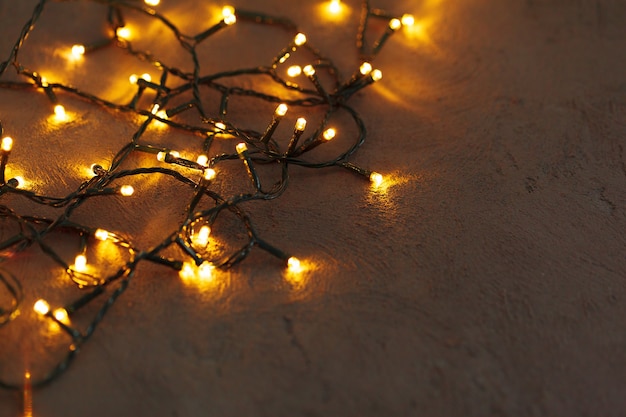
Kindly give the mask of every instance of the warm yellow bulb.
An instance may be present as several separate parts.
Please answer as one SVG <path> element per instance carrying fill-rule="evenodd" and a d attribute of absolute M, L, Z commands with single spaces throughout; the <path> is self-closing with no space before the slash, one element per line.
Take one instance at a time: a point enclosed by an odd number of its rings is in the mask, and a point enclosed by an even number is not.
<path fill-rule="evenodd" d="M 370 73 L 372 70 L 372 65 L 368 62 L 363 62 L 360 67 L 359 70 L 362 75 L 366 75 Z"/>
<path fill-rule="evenodd" d="M 54 107 L 55 119 L 58 121 L 66 121 L 68 118 L 67 114 L 63 105 L 58 104 Z"/>
<path fill-rule="evenodd" d="M 323 134 L 323 138 L 328 141 L 332 140 L 336 135 L 336 130 L 332 128 L 328 128 L 330 129 L 325 130 Z"/>
<path fill-rule="evenodd" d="M 227 18 L 227 17 L 235 15 L 235 9 L 233 6 L 227 5 L 222 8 L 222 14 L 223 18 Z"/>
<path fill-rule="evenodd" d="M 6 152 L 7 152 L 11 151 L 13 144 L 13 139 L 10 137 L 4 137 L 2 140 L 1 145 L 1 149 Z"/>
<path fill-rule="evenodd" d="M 102 241 L 106 241 L 109 237 L 109 232 L 103 229 L 97 229 L 94 234 L 95 238 Z"/>
<path fill-rule="evenodd" d="M 58 308 L 53 311 L 53 315 L 55 319 L 64 324 L 68 325 L 70 321 L 69 318 L 68 312 L 63 308 Z"/>
<path fill-rule="evenodd" d="M 381 185 L 383 181 L 383 177 L 380 173 L 374 172 L 372 172 L 369 177 L 371 182 L 374 187 L 377 187 Z"/>
<path fill-rule="evenodd" d="M 129 82 L 132 84 L 136 84 L 138 82 L 138 78 L 140 78 L 135 74 L 131 74 L 129 77 Z"/>
<path fill-rule="evenodd" d="M 216 176 L 216 172 L 214 169 L 210 168 L 209 168 L 204 171 L 204 179 L 208 181 L 213 180 Z"/>
<path fill-rule="evenodd" d="M 335 14 L 339 13 L 341 10 L 341 5 L 340 0 L 331 0 L 329 4 L 328 9 L 330 13 Z"/>
<path fill-rule="evenodd" d="M 44 300 L 40 299 L 35 302 L 33 309 L 36 312 L 41 315 L 45 315 L 50 311 L 50 307 L 48 303 Z"/>
<path fill-rule="evenodd" d="M 164 110 L 158 110 L 155 115 L 160 118 L 163 119 L 167 120 L 168 118 L 167 112 Z"/>
<path fill-rule="evenodd" d="M 295 125 L 295 130 L 302 131 L 304 131 L 306 127 L 307 122 L 305 118 L 298 118 Z"/>
<path fill-rule="evenodd" d="M 193 240 L 196 245 L 202 246 L 206 246 L 209 242 L 209 240 L 211 229 L 209 226 L 205 225 L 203 226 L 202 226 Z"/>
<path fill-rule="evenodd" d="M 86 50 L 84 45 L 77 44 L 72 46 L 71 51 L 72 56 L 74 59 L 78 59 L 82 57 L 85 53 Z"/>
<path fill-rule="evenodd" d="M 233 13 L 233 15 L 227 16 L 223 18 L 224 23 L 229 26 L 234 24 L 235 22 L 236 24 L 236 17 Z"/>
<path fill-rule="evenodd" d="M 152 79 L 150 74 L 146 73 L 145 73 L 143 74 L 142 74 L 140 78 L 144 79 L 146 81 L 151 82 Z"/>
<path fill-rule="evenodd" d="M 167 154 L 166 152 L 160 151 L 162 152 L 158 152 L 157 156 L 157 160 L 161 162 L 165 161 L 165 158 Z"/>
<path fill-rule="evenodd" d="M 203 155 L 199 155 L 196 161 L 198 164 L 206 166 L 208 162 L 209 159 L 207 155 L 201 154 Z"/>
<path fill-rule="evenodd" d="M 373 81 L 379 81 L 381 78 L 382 80 L 382 71 L 376 69 L 371 72 L 371 77 Z"/>
<path fill-rule="evenodd" d="M 246 144 L 242 142 L 236 145 L 236 150 L 238 154 L 240 154 L 244 152 L 248 149 Z"/>
<path fill-rule="evenodd" d="M 212 274 L 214 269 L 214 265 L 208 262 L 203 262 L 198 268 L 198 274 L 199 278 L 204 280 L 208 280 L 212 278 Z"/>
<path fill-rule="evenodd" d="M 116 33 L 117 37 L 118 37 L 125 40 L 130 40 L 131 36 L 131 32 L 129 28 L 125 27 L 119 27 L 118 29 L 117 27 Z"/>
<path fill-rule="evenodd" d="M 298 65 L 292 65 L 294 66 L 290 66 L 287 70 L 287 75 L 290 77 L 294 77 L 299 76 L 302 72 L 302 68 Z"/>
<path fill-rule="evenodd" d="M 287 112 L 288 111 L 288 107 L 286 104 L 282 103 L 275 109 L 275 115 L 280 117 L 284 116 Z"/>
<path fill-rule="evenodd" d="M 402 25 L 402 23 L 400 19 L 394 18 L 395 19 L 391 19 L 389 23 L 389 28 L 393 30 L 395 30 L 399 29 Z"/>
<path fill-rule="evenodd" d="M 299 259 L 295 257 L 290 257 L 287 262 L 289 272 L 294 273 L 298 273 L 302 272 L 303 269 L 301 263 Z"/>
<path fill-rule="evenodd" d="M 154 104 L 151 109 L 151 113 L 155 115 L 156 115 L 159 110 L 160 107 L 159 104 Z"/>
<path fill-rule="evenodd" d="M 74 262 L 73 269 L 78 272 L 82 272 L 86 271 L 87 261 L 86 257 L 84 254 L 81 254 L 77 255 Z"/>
<path fill-rule="evenodd" d="M 289 53 L 285 53 L 279 60 L 280 65 L 281 64 L 285 62 L 290 56 L 290 54 Z"/>
<path fill-rule="evenodd" d="M 413 15 L 409 14 L 405 14 L 401 17 L 401 21 L 402 25 L 407 26 L 413 26 L 415 22 L 415 19 Z"/>
<path fill-rule="evenodd" d="M 195 276 L 194 268 L 193 267 L 191 263 L 185 262 L 183 265 L 182 269 L 180 270 L 179 275 L 182 279 L 188 280 L 192 280 Z"/>
<path fill-rule="evenodd" d="M 130 185 L 123 185 L 120 189 L 119 191 L 122 196 L 132 196 L 134 192 L 134 188 Z"/>
<path fill-rule="evenodd" d="M 223 131 L 226 130 L 226 126 L 225 124 L 221 122 L 217 122 L 216 124 L 215 122 L 215 127 L 218 129 Z"/>
<path fill-rule="evenodd" d="M 16 176 L 11 179 L 15 181 L 15 184 L 16 182 L 15 188 L 23 188 L 25 184 L 25 181 L 23 177 L 21 176 Z"/>
<path fill-rule="evenodd" d="M 306 65 L 303 69 L 304 74 L 309 77 L 314 75 L 315 74 L 315 70 L 313 66 L 311 65 Z"/>
<path fill-rule="evenodd" d="M 297 46 L 301 46 L 306 43 L 307 40 L 306 35 L 305 35 L 302 33 L 298 33 L 294 38 L 294 44 Z"/>
<path fill-rule="evenodd" d="M 145 3 L 150 6 L 155 6 L 159 5 L 160 1 L 161 0 L 144 0 Z"/>

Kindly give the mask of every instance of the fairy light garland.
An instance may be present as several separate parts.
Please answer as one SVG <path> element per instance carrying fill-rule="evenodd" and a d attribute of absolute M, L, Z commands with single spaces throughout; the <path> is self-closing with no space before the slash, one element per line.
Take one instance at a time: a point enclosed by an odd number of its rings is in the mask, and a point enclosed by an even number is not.
<path fill-rule="evenodd" d="M 18 227 L 19 232 L 0 243 L 0 260 L 34 245 L 39 246 L 85 293 L 63 306 L 53 306 L 41 298 L 32 307 L 41 317 L 56 322 L 72 341 L 64 358 L 47 375 L 34 376 L 27 372 L 23 383 L 17 385 L 0 380 L 0 389 L 23 390 L 40 386 L 57 378 L 75 357 L 79 347 L 89 339 L 108 310 L 128 286 L 138 264 L 143 261 L 159 263 L 178 271 L 182 279 L 212 279 L 214 270 L 231 268 L 244 259 L 255 246 L 280 259 L 289 273 L 300 274 L 307 268 L 298 258 L 274 246 L 260 237 L 243 205 L 250 201 L 276 199 L 286 190 L 290 167 L 319 168 L 341 167 L 370 181 L 375 188 L 385 181 L 381 174 L 355 165 L 348 160 L 366 140 L 365 122 L 347 102 L 355 93 L 382 78 L 382 72 L 372 66 L 372 62 L 389 38 L 403 26 L 413 25 L 414 17 L 408 14 L 397 16 L 370 7 L 369 0 L 362 1 L 361 21 L 356 40 L 359 62 L 350 79 L 343 80 L 333 63 L 310 45 L 309 38 L 288 20 L 224 6 L 220 22 L 193 36 L 184 34 L 155 8 L 160 0 L 145 0 L 145 4 L 130 0 L 86 0 L 107 6 L 107 20 L 112 35 L 91 45 L 77 44 L 69 46 L 71 59 L 82 60 L 104 48 L 119 48 L 139 60 L 147 62 L 161 73 L 157 81 L 147 73 L 129 75 L 129 84 L 136 91 L 129 104 L 119 104 L 66 84 L 50 82 L 40 75 L 44 72 L 28 69 L 17 59 L 27 37 L 36 27 L 48 0 L 40 0 L 22 31 L 7 60 L 0 64 L 0 77 L 12 67 L 25 81 L 0 81 L 0 88 L 44 92 L 50 101 L 55 119 L 60 123 L 72 119 L 63 104 L 64 97 L 76 97 L 97 107 L 132 113 L 145 118 L 130 140 L 118 151 L 107 168 L 97 163 L 91 166 L 92 177 L 66 196 L 58 197 L 42 195 L 28 188 L 21 177 L 5 178 L 12 150 L 19 145 L 19 138 L 6 137 L 0 121 L 0 195 L 12 194 L 61 211 L 57 218 L 23 215 L 4 205 L 0 205 L 0 218 Z M 129 239 L 95 225 L 80 225 L 72 220 L 73 212 L 92 197 L 131 198 L 139 192 L 125 181 L 139 175 L 162 175 L 177 181 L 179 186 L 194 191 L 187 206 L 185 219 L 163 241 L 151 248 L 136 248 Z M 234 24 L 255 24 L 276 27 L 293 34 L 292 41 L 265 65 L 210 74 L 204 74 L 196 49 L 203 41 Z M 133 34 L 125 24 L 125 12 L 137 12 L 164 24 L 193 63 L 193 71 L 188 73 L 133 46 Z M 257 132 L 234 124 L 228 118 L 228 99 L 244 95 L 276 105 L 265 131 Z M 201 148 L 196 160 L 184 158 L 178 151 L 140 142 L 149 126 L 157 124 L 202 137 Z M 246 230 L 247 242 L 232 253 L 215 254 L 207 250 L 212 238 L 212 227 L 219 216 L 227 212 L 232 213 Z M 254 192 L 229 196 L 221 195 L 212 188 L 218 165 L 242 163 Z M 347 149 L 327 161 L 314 162 L 306 157 L 310 151 L 343 135 L 331 119 L 339 112 L 347 114 L 357 130 Z M 87 248 L 99 241 L 111 244 L 125 254 L 125 262 L 112 274 L 101 276 L 89 263 Z M 15 317 L 24 298 L 21 280 L 0 268 L 0 291 L 9 294 L 10 305 L 0 305 L 0 327 L 9 324 Z M 277 128 L 295 108 L 321 108 L 324 114 L 320 122 L 314 127 L 299 113 L 290 138 L 276 137 Z M 252 89 L 228 87 L 223 81 L 243 76 L 267 76 L 285 95 L 274 95 Z M 54 231 L 78 236 L 81 243 L 72 264 L 63 259 L 58 249 L 43 239 Z M 86 328 L 78 330 L 71 320 L 84 307 L 106 295 L 107 299 Z M 369 21 L 374 18 L 387 20 L 387 30 L 368 48 L 364 40 Z M 257 173 L 257 167 L 269 163 L 280 165 L 279 179 L 268 187 Z M 154 165 L 125 170 L 125 163 L 132 153 L 154 154 Z M 213 140 L 219 135 L 234 140 L 233 152 L 211 156 Z M 221 94 L 219 109 L 211 114 L 199 91 L 208 88 Z M 184 123 L 175 117 L 184 112 L 197 112 L 201 126 Z M 289 59 L 300 50 L 310 57 L 309 64 L 286 66 Z M 171 259 L 161 255 L 170 247 L 179 247 L 183 259 Z M 147 91 L 155 95 L 149 108 L 141 108 L 139 104 Z M 334 0 L 329 3 L 329 13 L 338 13 L 344 5 Z M 319 73 L 332 80 L 330 89 L 318 77 Z M 290 78 L 305 76 L 308 83 L 296 84 Z M 184 104 L 169 104 L 182 98 Z M 170 87 L 172 78 L 176 80 L 176 87 Z M 200 202 L 206 196 L 211 204 Z M 294 91 L 302 97 L 294 100 Z"/>

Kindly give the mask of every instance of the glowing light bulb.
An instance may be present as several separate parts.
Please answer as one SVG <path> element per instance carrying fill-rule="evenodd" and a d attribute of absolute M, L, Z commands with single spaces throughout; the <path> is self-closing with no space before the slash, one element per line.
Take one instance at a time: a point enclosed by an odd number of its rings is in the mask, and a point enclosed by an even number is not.
<path fill-rule="evenodd" d="M 129 28 L 125 27 L 118 27 L 116 31 L 116 36 L 119 38 L 126 40 L 130 40 L 131 36 L 131 32 Z"/>
<path fill-rule="evenodd" d="M 306 127 L 307 122 L 305 118 L 298 118 L 295 125 L 295 130 L 302 131 L 304 131 Z"/>
<path fill-rule="evenodd" d="M 223 131 L 226 130 L 226 126 L 225 124 L 221 122 L 217 122 L 216 124 L 215 122 L 215 127 L 218 129 Z"/>
<path fill-rule="evenodd" d="M 102 241 L 106 241 L 109 237 L 109 232 L 103 229 L 97 229 L 94 234 L 95 238 Z"/>
<path fill-rule="evenodd" d="M 325 130 L 323 134 L 323 138 L 328 141 L 332 140 L 336 135 L 336 130 L 332 128 L 328 128 L 330 129 Z"/>
<path fill-rule="evenodd" d="M 314 75 L 315 74 L 315 70 L 313 66 L 311 65 L 306 65 L 303 69 L 304 74 L 309 77 Z"/>
<path fill-rule="evenodd" d="M 208 162 L 208 156 L 201 154 L 203 155 L 199 155 L 196 162 L 201 165 L 206 165 Z"/>
<path fill-rule="evenodd" d="M 236 24 L 236 17 L 233 13 L 233 15 L 227 16 L 223 18 L 224 23 L 229 26 L 234 24 L 235 22 Z"/>
<path fill-rule="evenodd" d="M 383 177 L 381 174 L 376 172 L 372 172 L 369 177 L 371 182 L 374 187 L 377 187 L 381 185 L 383 181 Z"/>
<path fill-rule="evenodd" d="M 238 154 L 242 154 L 244 152 L 248 149 L 246 144 L 242 142 L 236 145 L 236 150 Z"/>
<path fill-rule="evenodd" d="M 287 75 L 290 77 L 294 77 L 299 76 L 302 72 L 302 68 L 298 65 L 292 65 L 294 66 L 290 66 L 287 70 Z"/>
<path fill-rule="evenodd" d="M 235 13 L 235 9 L 234 7 L 229 5 L 225 5 L 222 9 L 222 14 L 223 18 L 234 15 Z"/>
<path fill-rule="evenodd" d="M 146 73 L 143 74 L 139 77 L 143 79 L 146 81 L 151 82 L 152 79 L 150 74 Z"/>
<path fill-rule="evenodd" d="M 302 272 L 303 268 L 302 267 L 301 262 L 298 258 L 294 257 L 290 257 L 287 262 L 289 272 L 294 273 L 298 273 Z"/>
<path fill-rule="evenodd" d="M 281 63 L 281 64 L 285 62 L 290 56 L 290 54 L 289 53 L 285 53 L 285 55 L 280 58 L 279 63 Z"/>
<path fill-rule="evenodd" d="M 7 182 L 8 184 L 13 186 L 15 188 L 23 188 L 25 184 L 25 181 L 23 177 L 19 176 L 15 176 Z"/>
<path fill-rule="evenodd" d="M 34 311 L 41 315 L 46 315 L 50 311 L 50 307 L 48 303 L 44 300 L 40 299 L 35 302 L 35 303 L 33 307 Z"/>
<path fill-rule="evenodd" d="M 301 46 L 306 43 L 307 40 L 306 35 L 305 35 L 302 33 L 298 33 L 294 38 L 294 44 L 297 46 Z"/>
<path fill-rule="evenodd" d="M 75 59 L 79 59 L 84 55 L 86 50 L 84 45 L 77 44 L 72 46 L 71 51 L 72 57 Z"/>
<path fill-rule="evenodd" d="M 151 109 L 151 113 L 155 115 L 156 115 L 159 110 L 160 107 L 159 104 L 154 104 Z"/>
<path fill-rule="evenodd" d="M 135 74 L 131 74 L 129 77 L 129 82 L 132 84 L 136 84 L 138 82 L 138 78 L 140 78 Z"/>
<path fill-rule="evenodd" d="M 378 80 L 382 79 L 382 71 L 376 69 L 371 72 L 371 77 L 373 81 L 380 81 Z"/>
<path fill-rule="evenodd" d="M 49 86 L 48 82 L 46 78 L 42 76 L 41 79 L 41 86 L 44 87 L 44 88 Z"/>
<path fill-rule="evenodd" d="M 212 278 L 212 274 L 215 266 L 208 262 L 203 262 L 198 268 L 198 275 L 200 279 L 207 280 Z"/>
<path fill-rule="evenodd" d="M 405 14 L 401 17 L 401 21 L 402 25 L 407 26 L 413 26 L 415 22 L 415 19 L 413 15 L 409 14 Z"/>
<path fill-rule="evenodd" d="M 208 225 L 203 225 L 198 232 L 196 236 L 195 235 L 193 240 L 196 245 L 202 246 L 206 246 L 209 242 L 209 240 L 211 229 Z"/>
<path fill-rule="evenodd" d="M 158 110 L 155 115 L 160 118 L 163 119 L 167 120 L 168 118 L 167 112 L 164 110 Z"/>
<path fill-rule="evenodd" d="M 55 119 L 58 121 L 66 121 L 68 118 L 67 114 L 63 105 L 58 104 L 54 107 Z"/>
<path fill-rule="evenodd" d="M 393 30 L 395 30 L 399 29 L 402 25 L 402 23 L 400 19 L 394 18 L 395 19 L 391 19 L 389 23 L 389 28 Z"/>
<path fill-rule="evenodd" d="M 77 255 L 74 262 L 73 269 L 78 272 L 82 272 L 86 271 L 87 261 L 86 257 L 84 254 L 81 254 Z"/>
<path fill-rule="evenodd" d="M 145 4 L 149 5 L 150 6 L 155 6 L 159 5 L 160 1 L 161 0 L 144 0 Z"/>
<path fill-rule="evenodd" d="M 53 311 L 53 315 L 55 319 L 62 323 L 67 325 L 70 322 L 68 312 L 63 308 L 58 308 Z"/>
<path fill-rule="evenodd" d="M 190 263 L 186 262 L 183 264 L 183 268 L 179 271 L 179 275 L 182 279 L 189 280 L 193 279 L 195 276 L 194 268 L 193 267 Z"/>
<path fill-rule="evenodd" d="M 339 13 L 341 10 L 341 5 L 340 0 L 331 0 L 329 4 L 328 9 L 330 13 L 335 14 Z"/>
<path fill-rule="evenodd" d="M 275 115 L 280 117 L 284 116 L 287 112 L 288 111 L 288 107 L 286 104 L 282 103 L 275 109 Z"/>
<path fill-rule="evenodd" d="M 134 192 L 134 188 L 130 185 L 123 185 L 120 189 L 119 191 L 122 196 L 132 196 Z"/>
<path fill-rule="evenodd" d="M 4 137 L 2 140 L 1 145 L 1 149 L 6 152 L 7 152 L 11 151 L 13 144 L 13 139 L 10 137 Z"/>
<path fill-rule="evenodd" d="M 213 180 L 216 176 L 216 172 L 214 169 L 210 168 L 209 168 L 204 171 L 204 179 L 208 181 Z"/>
<path fill-rule="evenodd" d="M 359 70 L 362 75 L 366 75 L 370 73 L 372 70 L 372 65 L 368 62 L 363 62 L 360 67 Z"/>
<path fill-rule="evenodd" d="M 157 160 L 162 162 L 165 161 L 165 158 L 167 154 L 166 152 L 162 152 L 162 151 L 157 154 Z"/>

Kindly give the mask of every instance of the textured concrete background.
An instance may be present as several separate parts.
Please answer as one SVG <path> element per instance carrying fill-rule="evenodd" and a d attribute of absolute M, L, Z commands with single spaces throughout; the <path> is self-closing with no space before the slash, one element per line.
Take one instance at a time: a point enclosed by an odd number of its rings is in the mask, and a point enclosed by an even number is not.
<path fill-rule="evenodd" d="M 290 189 L 278 200 L 248 207 L 264 238 L 311 260 L 316 266 L 299 286 L 287 283 L 277 262 L 258 251 L 209 289 L 186 287 L 172 271 L 144 264 L 129 288 L 64 377 L 34 395 L 35 413 L 40 416 L 219 416 L 375 416 L 390 415 L 617 416 L 626 414 L 626 284 L 626 155 L 626 3 L 616 0 L 558 0 L 372 1 L 374 5 L 396 13 L 412 12 L 423 22 L 424 34 L 396 34 L 375 64 L 386 74 L 381 84 L 354 97 L 352 103 L 363 113 L 370 134 L 354 161 L 392 176 L 395 185 L 373 193 L 364 182 L 344 171 L 293 171 Z M 109 154 L 133 133 L 132 119 L 69 100 L 79 119 L 70 129 L 58 133 L 40 122 L 50 109 L 41 95 L 0 90 L 0 117 L 8 134 L 29 144 L 20 161 L 48 187 L 75 187 L 81 180 L 67 173 L 96 155 Z M 239 1 L 235 4 L 287 16 L 304 28 L 312 43 L 350 72 L 357 64 L 352 45 L 358 14 L 355 9 L 344 24 L 325 22 L 318 14 L 318 2 Z M 90 209 L 81 217 L 136 236 L 140 245 L 152 243 L 182 207 L 168 184 L 158 184 L 156 193 L 126 205 Z M 30 361 L 45 370 L 46 358 L 36 332 L 0 329 L 2 377 L 25 359 L 19 355 L 28 345 Z M 28 298 L 54 287 L 41 256 L 34 253 L 6 267 L 29 280 Z M 0 1 L 1 52 L 5 56 L 33 2 Z M 119 54 L 98 66 L 74 68 L 78 82 L 130 71 L 131 62 Z M 40 51 L 50 52 L 77 33 L 66 25 L 68 5 L 53 3 L 45 27 L 61 39 Z M 162 5 L 193 27 L 199 13 L 193 1 Z M 18 401 L 16 395 L 0 391 L 0 416 L 17 416 Z M 40 52 L 27 59 L 34 64 L 60 66 Z M 224 56 L 235 61 L 258 57 L 256 45 L 244 57 L 225 51 Z M 61 147 L 68 145 L 81 161 L 69 160 Z M 94 24 L 80 28 L 87 37 L 94 36 Z M 237 28 L 239 34 L 257 35 L 257 29 Z M 43 42 L 43 33 L 34 33 L 32 43 Z M 76 13 L 92 14 L 91 8 L 79 6 Z M 134 209 L 152 216 L 146 223 Z"/>

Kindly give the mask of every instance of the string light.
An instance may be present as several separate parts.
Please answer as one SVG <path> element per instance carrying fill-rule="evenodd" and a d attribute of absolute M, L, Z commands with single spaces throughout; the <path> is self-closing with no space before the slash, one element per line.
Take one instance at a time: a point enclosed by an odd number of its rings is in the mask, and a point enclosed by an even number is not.
<path fill-rule="evenodd" d="M 335 14 L 339 13 L 341 10 L 341 5 L 340 0 L 331 0 L 329 4 L 328 9 L 330 13 Z"/>
<path fill-rule="evenodd" d="M 5 251 L 20 251 L 36 244 L 42 245 L 44 255 L 50 257 L 84 293 L 51 313 L 50 305 L 41 298 L 32 306 L 36 313 L 57 323 L 72 339 L 66 356 L 45 379 L 35 383 L 41 385 L 58 377 L 75 357 L 79 346 L 87 341 L 112 304 L 122 295 L 140 262 L 155 262 L 177 271 L 183 280 L 215 281 L 215 270 L 227 270 L 244 260 L 253 248 L 263 250 L 285 264 L 288 274 L 302 274 L 311 264 L 289 255 L 264 240 L 254 226 L 246 202 L 274 200 L 285 191 L 291 169 L 340 167 L 369 180 L 374 188 L 380 186 L 384 180 L 381 174 L 357 166 L 347 161 L 366 140 L 365 122 L 348 101 L 357 91 L 382 78 L 382 73 L 371 64 L 387 39 L 402 26 L 414 25 L 414 16 L 406 14 L 398 18 L 370 8 L 369 2 L 362 2 L 361 20 L 357 35 L 358 66 L 354 66 L 351 79 L 343 80 L 333 62 L 308 43 L 307 36 L 288 20 L 223 6 L 221 21 L 195 36 L 186 35 L 159 11 L 117 0 L 92 0 L 109 5 L 109 12 L 105 17 L 110 26 L 106 38 L 93 44 L 72 46 L 71 55 L 77 59 L 88 59 L 104 45 L 122 49 L 131 57 L 151 65 L 154 78 L 148 73 L 130 75 L 128 79 L 136 93 L 130 103 L 117 103 L 67 84 L 50 83 L 37 71 L 31 71 L 17 59 L 25 40 L 45 8 L 37 7 L 23 29 L 10 60 L 0 63 L 0 78 L 10 67 L 30 82 L 1 81 L 0 88 L 43 91 L 54 107 L 54 120 L 67 122 L 70 118 L 57 98 L 57 93 L 82 100 L 98 109 L 113 109 L 145 118 L 145 122 L 116 154 L 106 168 L 99 164 L 91 164 L 89 177 L 66 197 L 51 197 L 27 188 L 23 178 L 15 175 L 6 182 L 4 177 L 15 142 L 7 135 L 0 143 L 0 190 L 62 212 L 60 217 L 18 215 L 9 207 L 0 204 L 0 216 L 17 223 L 21 231 L 0 244 Z M 164 240 L 151 248 L 135 248 L 131 242 L 116 232 L 75 223 L 74 210 L 93 197 L 134 196 L 134 187 L 121 181 L 152 174 L 166 176 L 178 182 L 183 190 L 194 190 L 184 218 Z M 249 69 L 240 69 L 227 73 L 207 74 L 196 47 L 205 39 L 239 20 L 243 23 L 277 26 L 296 36 L 273 60 Z M 146 32 L 125 26 L 125 14 L 137 12 L 166 25 L 192 64 L 193 71 L 183 73 L 186 64 L 159 61 L 150 53 L 130 45 L 130 39 L 143 37 Z M 229 99 L 241 97 L 251 98 L 276 106 L 264 133 L 235 122 L 229 116 Z M 224 196 L 215 182 L 217 164 L 244 163 L 252 192 Z M 248 241 L 243 247 L 228 251 L 216 240 L 213 245 L 212 230 L 223 213 L 231 214 L 245 228 Z M 183 155 L 199 155 L 194 162 L 179 153 L 150 143 L 150 135 L 145 133 L 152 124 L 171 127 L 201 141 L 184 141 Z M 354 125 L 353 134 L 342 134 L 333 149 L 346 142 L 346 147 L 328 160 L 309 159 L 308 151 L 335 138 L 337 133 L 334 127 L 325 127 L 349 119 Z M 98 251 L 105 247 L 114 247 L 126 254 L 118 269 L 105 276 L 95 257 L 87 264 L 88 245 L 98 245 Z M 62 255 L 62 246 L 42 242 L 48 234 L 60 230 L 77 235 L 82 245 L 70 267 Z M 12 280 L 0 272 L 0 281 L 15 297 L 10 311 L 0 310 L 0 325 L 14 319 L 22 298 L 20 279 Z M 279 123 L 298 111 L 323 112 L 325 116 L 313 124 L 309 137 L 304 136 L 308 121 L 298 114 L 290 137 L 277 128 Z M 300 86 L 283 79 L 284 69 L 276 67 L 296 53 L 311 63 L 305 66 L 293 65 L 285 70 L 288 77 L 306 76 L 316 88 Z M 388 19 L 388 25 L 384 35 L 369 48 L 363 41 L 370 17 Z M 103 298 L 108 297 L 84 330 L 74 327 L 85 320 L 74 320 L 83 307 Z M 265 86 L 243 87 L 235 84 L 239 77 L 264 76 L 278 92 L 269 93 Z M 277 180 L 265 183 L 255 170 L 270 164 L 281 167 Z M 209 111 L 207 101 L 200 92 L 205 87 L 221 94 L 216 112 Z M 235 151 L 217 153 L 212 145 L 215 137 L 236 141 Z M 128 168 L 129 156 L 137 152 L 151 154 L 151 164 Z M 201 125 L 186 124 L 173 115 L 197 112 Z M 341 2 L 332 0 L 329 5 L 329 11 L 340 12 Z M 166 257 L 172 248 L 178 248 L 180 260 Z M 3 382 L 0 376 L 0 388 L 27 388 Z M 143 0 L 147 6 L 159 6 L 160 0 Z M 227 76 L 234 87 L 222 82 Z"/>

